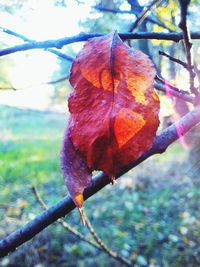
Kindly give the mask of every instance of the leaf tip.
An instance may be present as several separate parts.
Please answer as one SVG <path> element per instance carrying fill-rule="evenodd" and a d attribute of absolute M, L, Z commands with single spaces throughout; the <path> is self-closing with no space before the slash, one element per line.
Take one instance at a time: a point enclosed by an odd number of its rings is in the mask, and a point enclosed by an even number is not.
<path fill-rule="evenodd" d="M 82 208 L 84 200 L 83 198 L 83 194 L 79 193 L 77 193 L 73 198 L 73 200 L 75 204 L 78 208 Z"/>

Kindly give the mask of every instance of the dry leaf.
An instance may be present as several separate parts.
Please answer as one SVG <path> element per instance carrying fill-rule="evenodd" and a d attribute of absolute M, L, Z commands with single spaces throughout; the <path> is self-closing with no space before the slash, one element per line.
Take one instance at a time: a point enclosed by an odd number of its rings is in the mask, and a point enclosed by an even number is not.
<path fill-rule="evenodd" d="M 91 178 L 91 170 L 102 170 L 112 179 L 123 167 L 137 159 L 142 153 L 151 147 L 159 122 L 158 116 L 159 108 L 159 99 L 153 88 L 153 83 L 155 75 L 155 69 L 151 61 L 148 56 L 141 52 L 130 48 L 123 43 L 116 32 L 105 36 L 90 39 L 85 45 L 74 61 L 72 66 L 70 80 L 74 90 L 69 99 L 69 109 L 71 116 L 61 155 L 65 153 L 65 160 L 61 160 L 63 167 L 65 180 L 70 193 L 75 201 L 77 206 L 81 206 L 74 197 L 75 195 L 80 197 Z"/>

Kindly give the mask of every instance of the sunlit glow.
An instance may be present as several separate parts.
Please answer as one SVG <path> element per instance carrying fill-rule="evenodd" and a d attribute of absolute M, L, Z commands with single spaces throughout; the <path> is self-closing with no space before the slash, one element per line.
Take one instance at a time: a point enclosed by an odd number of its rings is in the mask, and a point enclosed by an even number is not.
<path fill-rule="evenodd" d="M 71 36 L 83 31 L 79 24 L 80 19 L 84 19 L 89 15 L 90 9 L 90 5 L 78 5 L 76 1 L 72 0 L 67 0 L 67 7 L 58 6 L 54 6 L 54 1 L 45 0 L 41 1 L 33 0 L 29 0 L 22 10 L 17 11 L 15 15 L 6 14 L 6 12 L 0 13 L 1 19 L 1 26 L 5 27 L 22 34 L 31 39 L 40 40 L 55 39 L 67 36 Z M 25 88 L 19 91 L 0 91 L 0 104 L 4 104 L 42 109 L 48 107 L 53 89 L 52 85 L 41 85 L 41 83 L 53 79 L 52 75 L 58 69 L 57 60 L 57 56 L 41 50 L 34 50 L 17 53 L 10 56 L 14 62 L 14 67 L 8 71 L 12 87 L 17 88 Z M 7 46 L 11 46 L 22 43 L 24 42 L 20 39 L 6 34 L 2 34 L 2 40 Z M 79 50 L 83 44 L 79 43 L 79 44 L 72 45 L 74 50 Z"/>
<path fill-rule="evenodd" d="M 152 1 L 146 0 L 140 0 L 138 1 L 141 6 L 149 5 L 151 2 Z"/>

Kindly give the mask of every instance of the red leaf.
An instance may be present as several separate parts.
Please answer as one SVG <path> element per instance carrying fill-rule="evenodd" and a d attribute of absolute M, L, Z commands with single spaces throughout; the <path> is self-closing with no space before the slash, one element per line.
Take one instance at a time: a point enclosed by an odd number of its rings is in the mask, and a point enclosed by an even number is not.
<path fill-rule="evenodd" d="M 76 150 L 73 144 L 69 135 L 69 129 L 67 126 L 67 128 L 64 135 L 63 144 L 62 146 L 60 156 L 61 154 L 61 166 L 66 185 L 67 185 L 69 191 L 77 207 L 82 207 L 83 203 L 83 198 L 82 193 L 84 189 L 87 185 L 88 183 L 91 179 L 91 173 L 85 163 L 83 159 L 80 155 L 79 151 Z"/>
<path fill-rule="evenodd" d="M 120 170 L 124 166 L 135 160 L 145 151 L 151 147 L 159 122 L 158 116 L 159 108 L 159 100 L 153 88 L 153 83 L 155 74 L 155 70 L 151 61 L 146 55 L 139 51 L 127 47 L 121 40 L 116 32 L 106 36 L 94 38 L 89 40 L 73 62 L 70 79 L 71 85 L 75 88 L 69 99 L 69 110 L 71 114 L 71 119 L 69 125 L 69 137 L 73 145 L 89 170 L 101 170 L 111 177 L 115 176 Z M 77 174 L 69 180 L 77 184 L 76 179 L 85 179 L 84 177 L 79 178 Z M 71 194 L 73 186 L 67 182 L 68 188 Z M 83 188 L 89 179 L 86 174 L 86 178 Z M 79 193 L 83 192 L 84 187 Z"/>

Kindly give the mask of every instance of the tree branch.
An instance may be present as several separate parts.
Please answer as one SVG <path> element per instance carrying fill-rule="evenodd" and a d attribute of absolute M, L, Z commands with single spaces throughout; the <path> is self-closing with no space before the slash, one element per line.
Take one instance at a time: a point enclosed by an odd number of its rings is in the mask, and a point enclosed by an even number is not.
<path fill-rule="evenodd" d="M 174 91 L 187 95 L 191 95 L 190 94 L 188 91 L 182 90 L 172 85 L 168 82 L 159 76 L 157 74 L 155 77 L 155 81 L 156 80 L 160 82 L 165 86 L 166 86 Z"/>
<path fill-rule="evenodd" d="M 93 237 L 94 239 L 97 243 L 102 249 L 105 253 L 106 253 L 111 257 L 127 266 L 132 267 L 134 267 L 134 264 L 127 259 L 123 257 L 114 251 L 109 248 L 98 235 L 91 224 L 90 221 L 87 216 L 84 210 L 83 214 L 86 225 L 90 233 Z"/>
<path fill-rule="evenodd" d="M 104 6 L 98 5 L 93 6 L 91 7 L 99 11 L 103 12 L 107 12 L 115 14 L 129 14 L 138 15 L 139 13 L 139 11 L 137 10 L 123 10 L 116 8 L 109 8 Z"/>
<path fill-rule="evenodd" d="M 69 79 L 69 75 L 65 75 L 67 76 L 64 76 L 55 80 L 52 80 L 38 83 L 34 84 L 27 85 L 23 87 L 17 88 L 12 86 L 8 87 L 0 87 L 0 90 L 15 90 L 13 91 L 21 90 L 25 90 L 23 89 L 39 86 L 44 85 L 48 85 L 60 83 Z"/>
<path fill-rule="evenodd" d="M 190 91 L 196 95 L 198 94 L 198 91 L 194 83 L 194 79 L 196 75 L 194 71 L 194 65 L 193 56 L 192 45 L 191 36 L 187 21 L 187 12 L 190 1 L 191 0 L 179 0 L 181 11 L 181 19 L 179 25 L 179 26 L 183 33 L 185 50 L 186 52 L 187 63 L 188 67 L 187 68 L 189 72 L 190 80 Z"/>
<path fill-rule="evenodd" d="M 103 6 L 97 5 L 95 6 L 91 6 L 95 9 L 102 12 L 109 12 L 115 14 L 128 14 L 139 15 L 140 12 L 136 10 L 123 10 L 115 8 L 108 8 Z M 157 19 L 155 19 L 149 16 L 149 17 L 144 18 L 149 22 L 153 24 L 155 24 L 163 28 L 169 30 L 167 31 L 171 32 L 173 31 L 169 28 L 163 23 Z"/>
<path fill-rule="evenodd" d="M 66 223 L 64 219 L 61 218 L 56 221 L 63 227 L 63 228 L 67 230 L 81 240 L 87 243 L 100 250 L 103 250 L 97 243 L 92 240 L 88 238 L 87 238 L 79 232 L 73 227 Z M 32 190 L 36 198 L 36 199 L 44 210 L 47 210 L 48 208 L 48 207 L 41 197 L 36 187 L 34 187 L 36 186 L 32 187 Z"/>
<path fill-rule="evenodd" d="M 129 30 L 131 32 L 141 24 L 143 20 L 147 17 L 150 11 L 152 11 L 155 6 L 155 5 L 159 4 L 162 0 L 153 0 L 151 4 L 145 9 L 144 9 L 135 21 L 131 26 Z"/>
<path fill-rule="evenodd" d="M 58 39 L 42 41 L 38 42 L 36 41 L 19 45 L 18 45 L 0 50 L 0 56 L 4 56 L 12 53 L 34 49 L 45 49 L 54 47 L 60 49 L 64 46 L 73 43 L 79 42 L 86 41 L 91 38 L 103 36 L 103 34 L 97 34 L 89 33 L 87 34 L 83 33 L 79 33 L 81 34 L 70 37 L 66 37 Z M 119 35 L 123 40 L 132 39 L 138 39 L 165 40 L 178 42 L 183 39 L 183 34 L 179 32 L 180 33 L 173 32 L 169 33 L 147 32 L 141 32 L 139 33 L 120 33 Z M 191 38 L 194 39 L 200 39 L 200 30 L 199 32 L 195 32 L 191 33 Z"/>
<path fill-rule="evenodd" d="M 16 37 L 21 39 L 25 42 L 29 42 L 30 43 L 35 42 L 35 40 L 28 38 L 27 37 L 23 35 L 6 28 L 2 27 L 0 27 L 0 30 L 3 31 L 3 32 Z M 64 59 L 72 62 L 73 60 L 73 58 L 72 57 L 65 54 L 61 52 L 54 49 L 48 48 L 49 49 L 45 49 L 45 50 L 54 54 Z"/>
<path fill-rule="evenodd" d="M 0 257 L 6 256 L 9 252 L 13 251 L 18 247 L 29 240 L 33 237 L 58 219 L 64 216 L 72 211 L 75 207 L 75 205 L 69 196 L 63 199 L 53 206 L 39 215 L 20 229 L 11 234 L 0 241 Z M 136 166 L 151 156 L 158 153 L 162 153 L 166 150 L 168 146 L 182 136 L 192 128 L 200 122 L 200 107 L 196 106 L 193 111 L 188 113 L 177 122 L 173 124 L 164 130 L 156 137 L 151 149 L 144 153 L 139 159 L 125 167 L 118 173 L 117 178 L 124 174 L 128 171 Z M 94 177 L 84 192 L 84 199 L 86 200 L 104 187 L 110 183 L 110 179 L 103 173 L 100 173 Z"/>
<path fill-rule="evenodd" d="M 189 102 L 193 104 L 195 103 L 195 98 L 191 95 L 186 93 L 182 90 L 175 90 L 170 87 L 166 84 L 163 84 L 155 82 L 154 84 L 154 88 L 165 93 L 167 96 L 172 97 L 172 96 L 178 98 L 179 98 L 185 101 Z"/>
<path fill-rule="evenodd" d="M 186 62 L 183 62 L 183 61 L 171 56 L 171 55 L 168 54 L 163 51 L 159 51 L 159 55 L 166 56 L 164 57 L 170 58 L 168 59 L 176 63 L 177 63 L 183 67 L 188 70 L 188 66 Z"/>
<path fill-rule="evenodd" d="M 90 233 L 94 238 L 95 241 L 92 240 L 87 238 L 79 232 L 73 227 L 71 226 L 62 219 L 60 217 L 57 222 L 64 228 L 77 237 L 81 240 L 104 252 L 108 254 L 111 257 L 118 261 L 123 263 L 127 266 L 131 266 L 133 267 L 133 264 L 127 259 L 123 257 L 122 257 L 117 253 L 109 249 L 98 236 L 95 231 L 90 222 L 85 212 L 84 211 L 83 215 L 87 226 Z M 34 186 L 30 189 L 32 189 L 34 196 L 35 194 L 36 199 L 44 210 L 46 210 L 49 208 L 48 207 L 40 195 L 36 187 Z"/>

